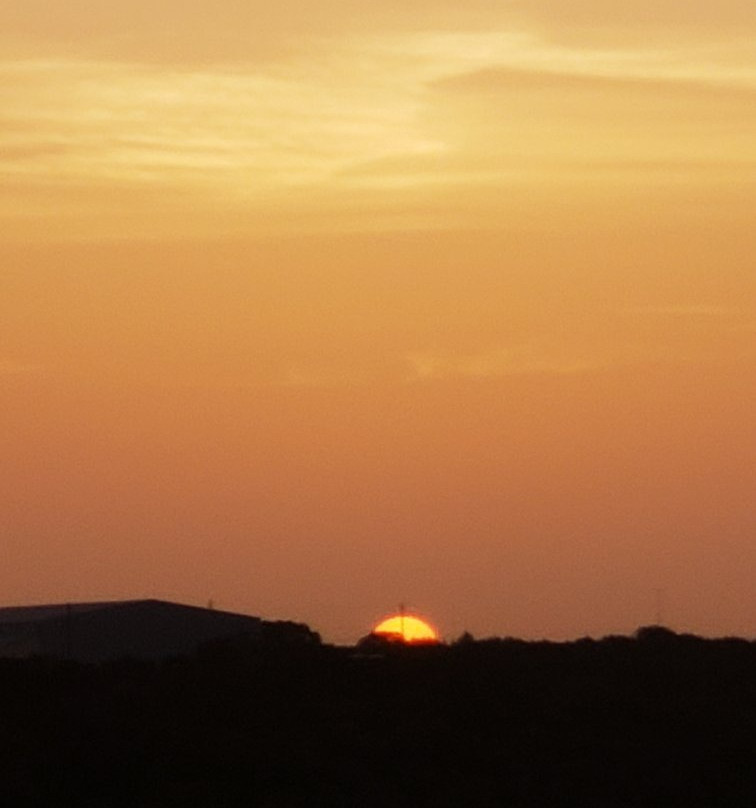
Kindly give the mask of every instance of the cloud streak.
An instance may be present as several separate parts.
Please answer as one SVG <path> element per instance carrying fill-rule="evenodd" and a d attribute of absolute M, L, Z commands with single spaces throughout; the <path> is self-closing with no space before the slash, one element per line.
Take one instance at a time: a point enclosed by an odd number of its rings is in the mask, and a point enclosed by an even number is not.
<path fill-rule="evenodd" d="M 42 373 L 42 367 L 39 365 L 19 362 L 5 358 L 0 358 L 0 377 L 14 377 L 36 375 Z"/>
<path fill-rule="evenodd" d="M 144 0 L 133 0 L 126 8 L 107 3 L 66 4 L 52 8 L 43 0 L 27 0 L 22 4 L 7 4 L 2 13 L 2 37 L 20 50 L 44 43 L 48 50 L 76 49 L 91 56 L 164 63 L 256 62 L 286 58 L 301 49 L 303 41 L 333 37 L 365 36 L 369 34 L 417 34 L 429 31 L 478 32 L 494 30 L 529 30 L 551 39 L 560 38 L 584 44 L 597 41 L 633 42 L 655 36 L 677 41 L 693 38 L 713 41 L 747 35 L 756 27 L 756 12 L 750 0 L 721 0 L 717 4 L 704 0 L 639 0 L 631 5 L 619 0 L 521 0 L 471 0 L 463 5 L 453 0 L 417 0 L 413 4 L 393 0 L 367 5 L 339 0 L 314 0 L 310 4 L 288 0 L 276 4 L 220 0 L 213 5 L 167 0 L 157 6 Z"/>
<path fill-rule="evenodd" d="M 606 364 L 593 358 L 559 356 L 536 350 L 529 346 L 520 346 L 515 348 L 501 349 L 461 355 L 443 354 L 421 351 L 408 353 L 406 359 L 412 380 L 425 381 L 455 378 L 490 379 L 508 376 L 533 375 L 569 375 L 591 372 L 604 368 Z"/>
<path fill-rule="evenodd" d="M 574 186 L 587 176 L 604 186 L 686 181 L 709 187 L 754 177 L 756 62 L 751 54 L 738 59 L 706 38 L 707 25 L 718 19 L 722 30 L 748 30 L 753 14 L 735 3 L 716 11 L 708 4 L 648 4 L 645 30 L 674 23 L 698 32 L 699 40 L 673 38 L 645 43 L 621 36 L 628 24 L 626 5 L 594 0 L 571 4 L 474 2 L 462 8 L 450 2 L 380 3 L 367 12 L 330 0 L 299 6 L 265 7 L 228 0 L 209 16 L 203 6 L 167 3 L 152 11 L 141 1 L 120 13 L 101 3 L 84 19 L 81 7 L 62 7 L 51 15 L 46 5 L 34 0 L 6 13 L 0 40 L 9 45 L 0 72 L 4 101 L 0 134 L 0 165 L 14 196 L 1 208 L 4 222 L 35 216 L 55 203 L 66 220 L 82 209 L 88 217 L 127 221 L 131 228 L 156 226 L 152 205 L 174 208 L 173 225 L 189 209 L 239 220 L 300 222 L 325 210 L 342 210 L 340 226 L 373 227 L 378 220 L 424 226 L 437 215 L 439 195 L 453 211 L 463 188 L 484 218 L 497 188 L 521 196 L 525 187 Z M 618 35 L 607 42 L 569 41 L 554 33 L 605 28 Z M 156 41 L 154 32 L 170 25 L 174 36 Z"/>

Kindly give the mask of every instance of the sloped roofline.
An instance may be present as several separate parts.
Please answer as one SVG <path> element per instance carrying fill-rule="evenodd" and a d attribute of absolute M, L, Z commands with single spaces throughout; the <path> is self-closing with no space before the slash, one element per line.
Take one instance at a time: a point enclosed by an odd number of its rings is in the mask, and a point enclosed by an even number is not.
<path fill-rule="evenodd" d="M 229 614 L 254 620 L 259 618 L 221 610 L 212 610 L 202 607 L 155 599 L 147 599 L 121 600 L 86 602 L 0 607 L 0 625 L 41 622 L 59 619 L 72 615 L 77 615 L 91 612 L 151 605 L 156 606 L 171 607 L 201 612 L 213 611 L 218 614 Z"/>

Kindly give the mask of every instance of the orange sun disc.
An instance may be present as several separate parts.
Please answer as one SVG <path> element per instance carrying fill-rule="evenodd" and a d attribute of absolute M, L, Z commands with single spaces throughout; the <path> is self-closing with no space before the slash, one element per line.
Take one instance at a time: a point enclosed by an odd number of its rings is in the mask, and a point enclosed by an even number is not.
<path fill-rule="evenodd" d="M 373 634 L 380 635 L 406 643 L 439 643 L 439 636 L 436 630 L 424 620 L 414 616 L 401 614 L 389 617 L 380 622 L 373 630 Z"/>

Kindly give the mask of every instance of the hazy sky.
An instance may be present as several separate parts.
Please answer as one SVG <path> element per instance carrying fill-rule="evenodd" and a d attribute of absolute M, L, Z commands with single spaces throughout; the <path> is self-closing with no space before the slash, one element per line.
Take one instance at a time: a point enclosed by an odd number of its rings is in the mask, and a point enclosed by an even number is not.
<path fill-rule="evenodd" d="M 400 601 L 420 609 L 449 638 L 462 632 L 558 638 L 628 632 L 655 619 L 658 589 L 665 622 L 679 630 L 756 635 L 756 123 L 756 4 L 751 0 L 471 0 L 361 1 L 147 0 L 5 0 L 0 3 L 0 584 L 3 604 L 152 596 L 307 622 L 331 641 L 353 641 Z"/>

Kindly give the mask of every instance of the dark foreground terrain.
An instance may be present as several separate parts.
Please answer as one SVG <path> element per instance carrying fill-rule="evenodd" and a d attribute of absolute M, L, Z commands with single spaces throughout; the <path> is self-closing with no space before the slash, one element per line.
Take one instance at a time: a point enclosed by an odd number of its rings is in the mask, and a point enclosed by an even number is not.
<path fill-rule="evenodd" d="M 709 641 L 646 628 L 635 637 L 557 644 L 502 640 L 460 642 L 450 647 L 390 648 L 376 654 L 316 645 L 214 646 L 195 657 L 156 663 L 129 661 L 92 666 L 46 660 L 0 660 L 0 804 L 10 806 L 243 806 L 455 806 L 532 806 L 704 808 L 754 808 L 756 804 L 756 644 L 740 640 Z"/>

